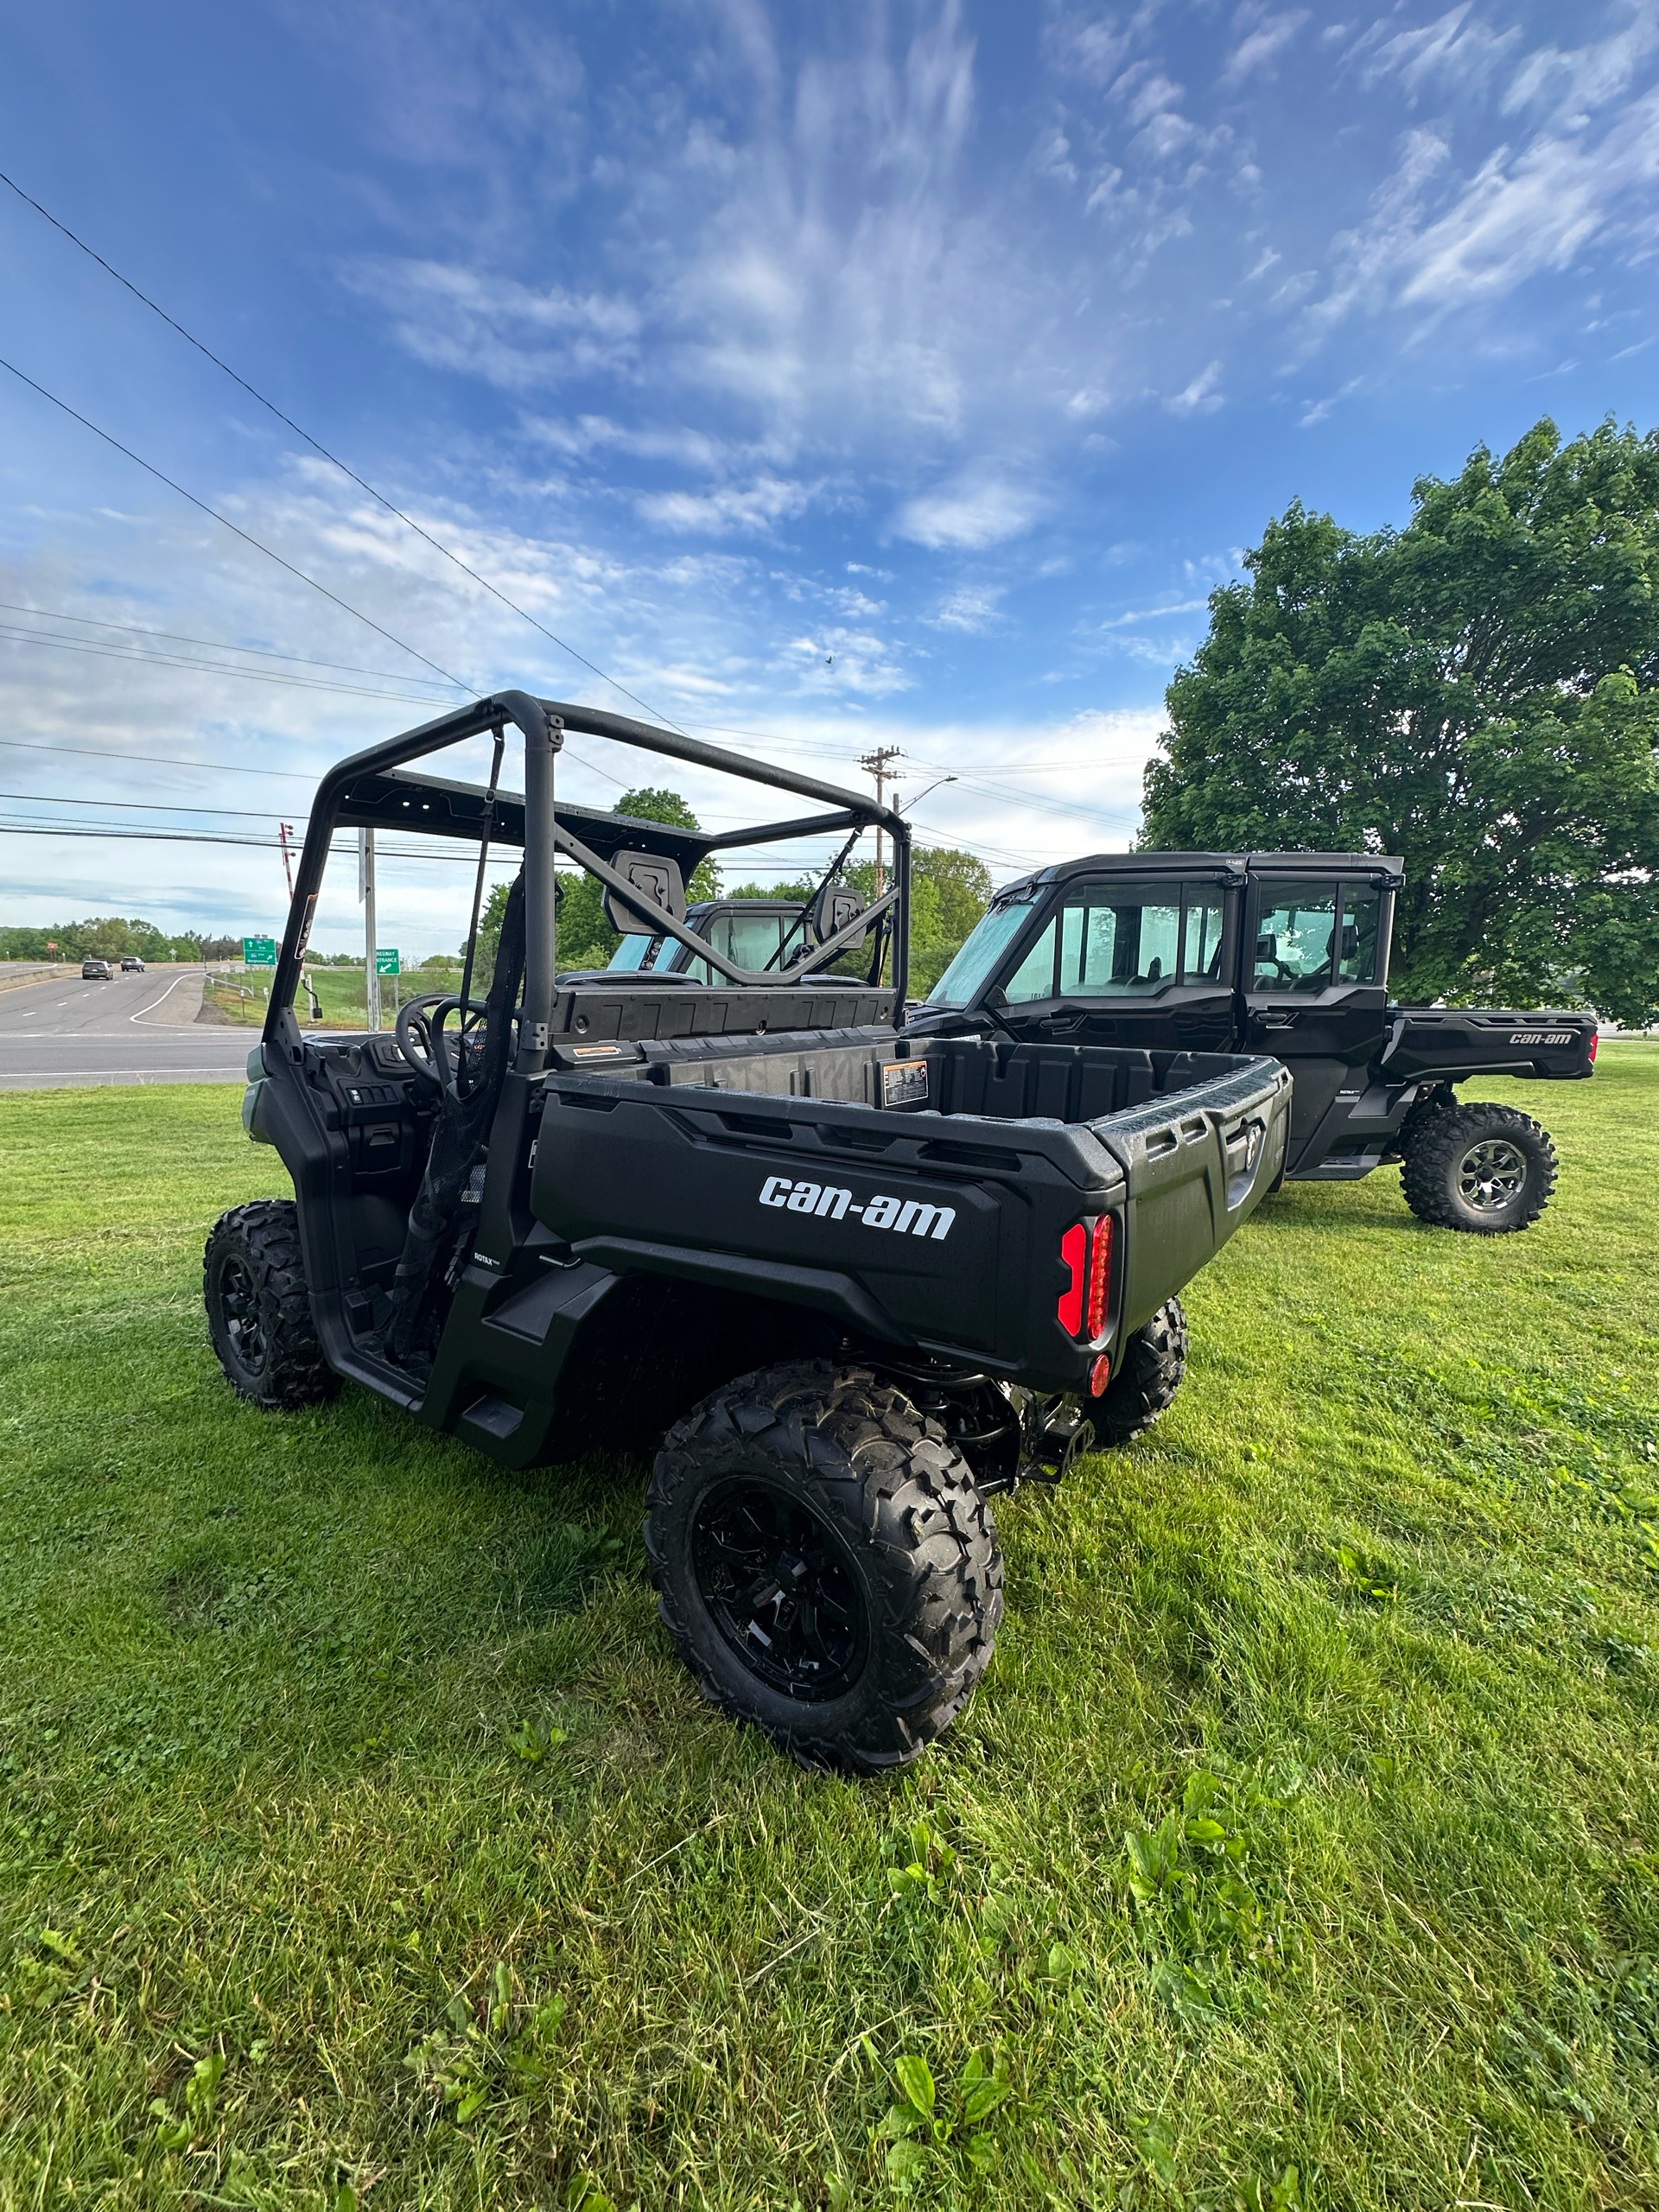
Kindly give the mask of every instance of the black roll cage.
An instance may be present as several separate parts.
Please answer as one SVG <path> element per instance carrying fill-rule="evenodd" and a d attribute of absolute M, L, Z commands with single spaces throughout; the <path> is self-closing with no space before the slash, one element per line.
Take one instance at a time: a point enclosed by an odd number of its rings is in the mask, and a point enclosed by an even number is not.
<path fill-rule="evenodd" d="M 911 846 L 909 825 L 897 810 L 839 787 L 619 715 L 507 689 L 346 759 L 324 774 L 312 805 L 264 1033 L 264 1044 L 299 1052 L 302 1039 L 291 1007 L 335 829 L 393 829 L 522 847 L 524 853 L 525 970 L 515 1072 L 533 1077 L 546 1067 L 556 993 L 556 855 L 567 855 L 660 935 L 672 936 L 738 987 L 774 989 L 831 963 L 881 915 L 893 910 L 893 1023 L 902 1023 L 908 979 Z M 724 956 L 646 899 L 611 862 L 620 852 L 641 850 L 675 860 L 687 880 L 701 858 L 717 851 L 864 827 L 887 829 L 893 839 L 893 881 L 850 922 L 819 944 L 787 973 L 748 970 Z M 568 732 L 600 737 L 815 800 L 834 810 L 710 836 L 555 801 L 554 761 Z M 471 737 L 501 732 L 510 724 L 522 733 L 524 750 L 524 795 L 498 793 L 493 809 L 484 788 L 398 772 L 406 764 Z"/>

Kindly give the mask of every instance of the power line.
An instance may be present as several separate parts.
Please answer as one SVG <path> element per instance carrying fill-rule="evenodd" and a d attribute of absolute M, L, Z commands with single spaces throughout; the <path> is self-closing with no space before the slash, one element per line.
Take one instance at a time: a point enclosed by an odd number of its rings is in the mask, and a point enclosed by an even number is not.
<path fill-rule="evenodd" d="M 275 821 L 281 818 L 276 812 L 266 810 L 242 810 L 183 805 L 167 800 L 150 802 L 90 798 L 79 794 L 63 795 L 34 791 L 20 793 L 0 791 L 0 800 L 16 802 L 84 806 L 88 805 L 106 809 L 230 817 L 249 819 Z"/>
<path fill-rule="evenodd" d="M 318 778 L 305 772 L 270 770 L 238 763 L 218 763 L 168 756 L 153 756 L 112 747 L 96 747 L 0 739 L 0 748 L 35 751 L 109 760 L 180 767 L 214 775 L 229 774 L 252 775 L 289 781 L 303 781 L 314 786 Z"/>
<path fill-rule="evenodd" d="M 281 652 L 272 649 L 250 648 L 157 631 L 146 626 L 123 623 L 48 610 L 31 606 L 0 601 L 0 611 L 29 614 L 41 620 L 54 620 L 121 632 L 139 637 L 194 645 L 217 652 L 235 652 L 259 658 L 278 659 L 305 666 L 372 676 L 410 685 L 433 686 L 435 680 L 319 660 L 305 656 Z"/>
<path fill-rule="evenodd" d="M 233 369 L 2 170 L 0 178 L 15 194 L 263 407 L 379 505 L 480 586 L 559 648 L 653 718 L 673 728 L 678 727 L 549 628 L 487 580 L 335 455 Z"/>
<path fill-rule="evenodd" d="M 433 661 L 230 520 L 28 375 L 10 360 L 0 356 L 0 365 L 20 381 L 186 500 L 328 600 L 462 690 L 474 691 L 477 689 Z"/>
<path fill-rule="evenodd" d="M 365 686 L 345 686 L 337 683 L 293 677 L 274 671 L 248 670 L 177 656 L 138 652 L 104 642 L 64 639 L 0 624 L 0 638 L 59 651 L 114 658 L 125 664 L 177 669 L 356 697 L 378 699 L 413 706 L 435 703 L 404 693 L 394 694 L 373 690 Z"/>

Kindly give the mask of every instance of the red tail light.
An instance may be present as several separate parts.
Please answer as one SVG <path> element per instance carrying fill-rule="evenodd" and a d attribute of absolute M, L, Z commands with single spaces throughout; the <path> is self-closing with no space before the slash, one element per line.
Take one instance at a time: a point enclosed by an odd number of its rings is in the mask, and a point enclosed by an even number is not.
<path fill-rule="evenodd" d="M 1068 1335 L 1076 1337 L 1081 1330 L 1084 1316 L 1087 1232 L 1081 1222 L 1068 1229 L 1061 1239 L 1060 1257 L 1070 1271 L 1070 1284 L 1059 1299 L 1057 1309 L 1058 1321 Z"/>
<path fill-rule="evenodd" d="M 1104 1215 L 1090 1224 L 1076 1223 L 1063 1234 L 1059 1254 L 1071 1278 L 1058 1302 L 1057 1316 L 1067 1335 L 1090 1342 L 1101 1336 L 1105 1325 L 1110 1285 L 1110 1266 L 1113 1245 L 1113 1219 Z"/>
<path fill-rule="evenodd" d="M 1091 1341 L 1100 1336 L 1104 1326 L 1108 1300 L 1113 1240 L 1113 1217 L 1109 1215 L 1101 1217 L 1094 1226 L 1089 1280 L 1086 1335 Z"/>
<path fill-rule="evenodd" d="M 1588 1053 L 1589 1061 L 1592 1065 L 1596 1061 L 1599 1041 L 1599 1032 L 1592 1031 L 1590 1038 Z"/>
<path fill-rule="evenodd" d="M 1111 1374 L 1111 1365 L 1109 1355 L 1102 1354 L 1094 1362 L 1090 1370 L 1090 1395 L 1098 1398 L 1104 1394 L 1109 1384 Z"/>

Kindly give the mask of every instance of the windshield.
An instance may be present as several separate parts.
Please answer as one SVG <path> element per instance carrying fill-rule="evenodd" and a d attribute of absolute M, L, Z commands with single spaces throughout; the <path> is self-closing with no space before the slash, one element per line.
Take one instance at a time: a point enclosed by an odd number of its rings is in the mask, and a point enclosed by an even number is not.
<path fill-rule="evenodd" d="M 931 1006 L 961 1006 L 971 1001 L 1032 911 L 1030 899 L 995 906 L 985 914 L 962 947 L 943 976 L 928 995 L 926 1003 Z"/>

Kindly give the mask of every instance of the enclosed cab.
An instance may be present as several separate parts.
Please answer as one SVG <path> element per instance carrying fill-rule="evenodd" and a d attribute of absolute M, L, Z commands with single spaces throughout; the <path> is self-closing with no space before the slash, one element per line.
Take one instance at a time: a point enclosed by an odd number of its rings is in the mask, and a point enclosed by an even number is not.
<path fill-rule="evenodd" d="M 1553 1146 L 1535 1120 L 1504 1104 L 1459 1103 L 1452 1086 L 1478 1074 L 1554 1080 L 1591 1074 L 1597 1031 L 1592 1014 L 1400 1007 L 1389 1000 L 1387 975 L 1395 899 L 1405 881 L 1401 861 L 1364 854 L 1149 852 L 1093 855 L 1043 870 L 1003 890 L 925 1003 L 911 1009 L 910 1029 L 919 1037 L 995 1025 L 1017 1038 L 1275 1054 L 1292 1071 L 1296 1086 L 1286 1173 L 1290 1179 L 1355 1179 L 1387 1161 L 1403 1162 L 1406 1198 L 1423 1219 L 1491 1234 L 1528 1226 L 1548 1202 L 1557 1172 Z"/>

